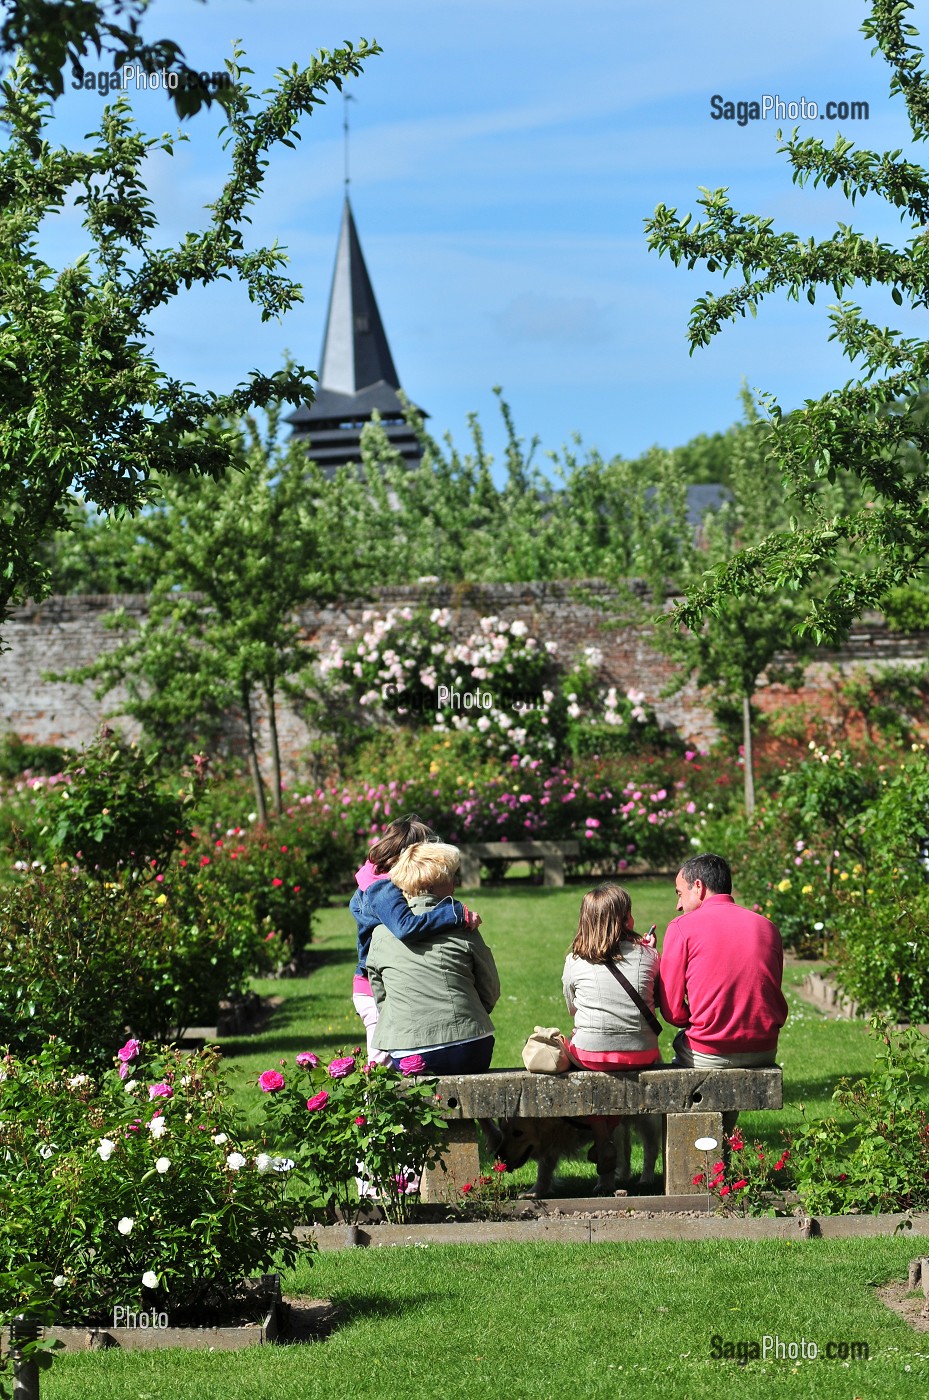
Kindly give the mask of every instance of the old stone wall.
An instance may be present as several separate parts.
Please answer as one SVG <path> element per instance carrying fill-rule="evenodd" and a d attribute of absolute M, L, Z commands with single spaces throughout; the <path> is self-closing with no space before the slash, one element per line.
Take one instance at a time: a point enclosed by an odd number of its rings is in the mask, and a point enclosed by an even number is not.
<path fill-rule="evenodd" d="M 594 645 L 603 653 L 603 680 L 622 689 L 640 689 L 661 720 L 675 727 L 696 746 L 705 747 L 717 736 L 709 705 L 691 683 L 671 698 L 664 694 L 675 673 L 670 661 L 651 646 L 649 629 L 621 625 L 621 599 L 616 589 L 603 583 L 563 583 L 448 586 L 425 584 L 379 589 L 373 598 L 349 601 L 300 615 L 302 631 L 308 645 L 323 645 L 333 639 L 344 639 L 347 626 L 360 622 L 364 609 L 427 605 L 449 607 L 463 635 L 474 629 L 480 616 L 493 615 L 507 622 L 521 619 L 540 640 L 554 642 L 567 663 L 585 646 Z M 96 700 L 91 685 L 78 686 L 44 679 L 48 675 L 85 664 L 120 640 L 105 622 L 120 607 L 135 619 L 145 616 L 144 596 L 60 596 L 18 608 L 3 626 L 4 653 L 0 654 L 0 730 L 17 732 L 26 741 L 80 746 L 91 739 L 105 716 L 118 715 L 119 694 Z M 876 615 L 855 628 L 846 645 L 836 652 L 821 652 L 807 668 L 804 688 L 788 693 L 783 687 L 761 685 L 756 700 L 763 708 L 818 696 L 829 683 L 835 667 L 870 666 L 902 661 L 916 664 L 929 656 L 929 632 L 907 636 L 889 633 Z M 283 754 L 289 770 L 297 770 L 310 734 L 298 715 L 286 710 L 280 721 Z M 124 732 L 134 735 L 131 723 L 117 720 Z"/>

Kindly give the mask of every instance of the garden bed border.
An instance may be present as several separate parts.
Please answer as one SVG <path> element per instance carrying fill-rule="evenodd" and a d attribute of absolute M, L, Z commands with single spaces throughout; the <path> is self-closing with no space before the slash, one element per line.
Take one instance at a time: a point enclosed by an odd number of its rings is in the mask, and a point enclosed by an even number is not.
<path fill-rule="evenodd" d="M 321 1252 L 353 1247 L 424 1247 L 442 1244 L 543 1243 L 601 1243 L 646 1240 L 778 1240 L 839 1239 L 884 1236 L 905 1233 L 914 1237 L 929 1236 L 929 1213 L 880 1215 L 748 1217 L 722 1216 L 695 1209 L 694 1197 L 637 1197 L 627 1205 L 619 1197 L 610 1206 L 602 1198 L 556 1199 L 507 1203 L 500 1209 L 511 1217 L 507 1219 L 416 1224 L 364 1223 L 358 1226 L 298 1227 L 298 1234 L 313 1235 Z M 529 1208 L 535 1212 L 533 1219 L 514 1218 Z"/>

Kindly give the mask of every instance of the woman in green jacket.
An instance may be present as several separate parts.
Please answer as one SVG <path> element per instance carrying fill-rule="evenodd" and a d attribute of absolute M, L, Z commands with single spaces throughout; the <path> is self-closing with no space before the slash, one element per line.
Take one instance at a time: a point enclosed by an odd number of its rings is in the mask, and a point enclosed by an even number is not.
<path fill-rule="evenodd" d="M 489 1014 L 500 996 L 499 979 L 492 954 L 478 931 L 459 925 L 413 943 L 400 942 L 383 924 L 374 929 L 367 962 L 371 991 L 378 1005 L 379 1019 L 373 1043 L 376 1048 L 389 1053 L 395 1065 L 417 1055 L 416 1072 L 448 1074 L 482 1072 L 489 1068 L 494 1042 L 493 1026 Z M 420 913 L 452 897 L 460 860 L 458 848 L 438 842 L 422 842 L 401 852 L 389 875 L 407 898 L 413 912 Z"/>

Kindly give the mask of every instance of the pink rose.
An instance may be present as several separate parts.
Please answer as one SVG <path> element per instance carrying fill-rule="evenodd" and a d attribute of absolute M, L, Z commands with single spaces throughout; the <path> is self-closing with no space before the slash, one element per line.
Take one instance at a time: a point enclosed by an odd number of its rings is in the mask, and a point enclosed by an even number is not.
<path fill-rule="evenodd" d="M 314 1068 L 318 1066 L 320 1062 L 318 1057 L 311 1052 L 301 1052 L 296 1057 L 296 1063 L 298 1067 L 305 1068 Z"/>
<path fill-rule="evenodd" d="M 423 1057 L 417 1054 L 413 1054 L 405 1057 L 399 1061 L 399 1070 L 405 1077 L 422 1073 L 426 1068 L 426 1063 Z"/>
<path fill-rule="evenodd" d="M 118 1074 L 121 1080 L 126 1080 L 129 1076 L 131 1072 L 128 1063 L 121 1063 L 118 1069 Z"/>
<path fill-rule="evenodd" d="M 259 1085 L 262 1091 L 267 1093 L 276 1091 L 284 1087 L 285 1082 L 283 1077 L 278 1070 L 269 1070 L 262 1073 L 259 1077 Z"/>
<path fill-rule="evenodd" d="M 170 1085 L 164 1082 L 150 1085 L 148 1091 L 150 1100 L 172 1097 L 173 1091 Z"/>
<path fill-rule="evenodd" d="M 117 1053 L 118 1058 L 125 1064 L 137 1058 L 141 1049 L 141 1042 L 137 1039 L 128 1039 L 126 1043 Z"/>
<path fill-rule="evenodd" d="M 352 1056 L 334 1059 L 327 1067 L 327 1072 L 331 1078 L 337 1079 L 345 1077 L 355 1068 L 356 1059 Z"/>
<path fill-rule="evenodd" d="M 327 1102 L 329 1097 L 327 1092 L 324 1090 L 318 1093 L 307 1101 L 307 1110 L 312 1112 L 323 1108 Z"/>

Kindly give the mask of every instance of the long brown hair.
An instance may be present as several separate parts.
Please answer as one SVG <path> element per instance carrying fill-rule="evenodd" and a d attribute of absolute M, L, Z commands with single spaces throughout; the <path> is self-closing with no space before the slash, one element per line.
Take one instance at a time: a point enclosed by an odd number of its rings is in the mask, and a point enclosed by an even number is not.
<path fill-rule="evenodd" d="M 422 842 L 435 841 L 439 839 L 434 831 L 419 818 L 417 814 L 414 813 L 391 822 L 382 835 L 369 849 L 368 858 L 374 866 L 378 874 L 383 874 L 391 869 L 400 853 L 409 846 Z"/>
<path fill-rule="evenodd" d="M 622 886 L 606 882 L 586 894 L 582 901 L 576 934 L 570 950 L 574 956 L 592 963 L 604 963 L 613 958 L 620 958 L 619 947 L 623 940 L 634 939 L 635 935 L 626 927 L 632 908 L 631 896 Z"/>

